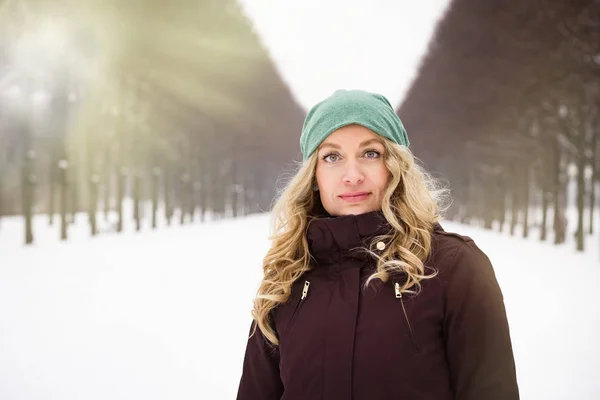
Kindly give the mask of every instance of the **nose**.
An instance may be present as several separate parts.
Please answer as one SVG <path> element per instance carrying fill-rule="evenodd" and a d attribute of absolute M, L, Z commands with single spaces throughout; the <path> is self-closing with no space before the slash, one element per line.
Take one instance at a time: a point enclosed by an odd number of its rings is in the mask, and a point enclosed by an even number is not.
<path fill-rule="evenodd" d="M 362 183 L 364 179 L 364 175 L 361 170 L 357 162 L 353 161 L 348 161 L 346 170 L 344 171 L 343 180 L 345 184 L 354 185 Z"/>

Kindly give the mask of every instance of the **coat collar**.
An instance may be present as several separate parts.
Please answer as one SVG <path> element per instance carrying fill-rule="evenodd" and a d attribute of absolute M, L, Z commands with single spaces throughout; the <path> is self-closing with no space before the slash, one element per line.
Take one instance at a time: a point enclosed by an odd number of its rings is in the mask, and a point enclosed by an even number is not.
<path fill-rule="evenodd" d="M 331 216 L 316 218 L 310 221 L 307 230 L 306 235 L 310 252 L 314 259 L 319 263 L 335 262 L 361 248 L 368 246 L 373 238 L 378 235 L 384 235 L 392 232 L 392 228 L 387 221 L 381 211 L 373 211 L 357 215 Z"/>
<path fill-rule="evenodd" d="M 318 264 L 338 263 L 345 258 L 364 258 L 369 256 L 363 249 L 368 247 L 376 236 L 392 234 L 394 229 L 385 218 L 382 211 L 378 210 L 356 215 L 332 216 L 323 216 L 312 219 L 309 223 L 306 233 L 310 254 Z M 439 223 L 434 223 L 434 231 L 444 231 Z"/>

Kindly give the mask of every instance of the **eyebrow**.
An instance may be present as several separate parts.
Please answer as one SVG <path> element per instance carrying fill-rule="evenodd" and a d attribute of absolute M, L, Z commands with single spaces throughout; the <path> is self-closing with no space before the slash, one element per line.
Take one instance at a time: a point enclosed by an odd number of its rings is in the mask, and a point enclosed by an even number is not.
<path fill-rule="evenodd" d="M 383 145 L 383 143 L 380 139 L 376 138 L 372 138 L 362 142 L 359 145 L 360 148 L 364 147 L 373 143 L 378 143 Z M 325 147 L 329 147 L 337 149 L 338 149 L 342 148 L 338 145 L 333 143 L 324 143 L 318 148 L 321 149 Z"/>

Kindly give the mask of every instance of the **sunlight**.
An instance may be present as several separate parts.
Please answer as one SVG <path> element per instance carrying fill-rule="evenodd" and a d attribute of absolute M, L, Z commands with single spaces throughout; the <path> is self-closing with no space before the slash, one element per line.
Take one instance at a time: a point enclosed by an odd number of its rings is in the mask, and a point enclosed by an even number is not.
<path fill-rule="evenodd" d="M 43 71 L 54 70 L 67 60 L 70 55 L 69 36 L 66 26 L 54 20 L 45 19 L 40 21 L 37 29 L 25 32 L 14 45 L 13 50 L 13 55 L 14 69 L 18 71 L 24 78 L 38 77 Z"/>

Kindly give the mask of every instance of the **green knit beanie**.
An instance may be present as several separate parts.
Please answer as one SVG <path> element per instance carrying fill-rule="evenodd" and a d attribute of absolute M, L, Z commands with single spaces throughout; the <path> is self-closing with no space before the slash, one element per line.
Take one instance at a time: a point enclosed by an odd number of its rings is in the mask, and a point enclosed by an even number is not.
<path fill-rule="evenodd" d="M 329 135 L 339 128 L 352 124 L 362 125 L 370 130 L 399 144 L 408 147 L 410 143 L 405 128 L 388 100 L 382 95 L 359 90 L 338 90 L 330 96 L 317 104 L 310 110 L 305 119 L 300 140 L 300 145 L 304 160 L 307 160 L 310 156 Z"/>

